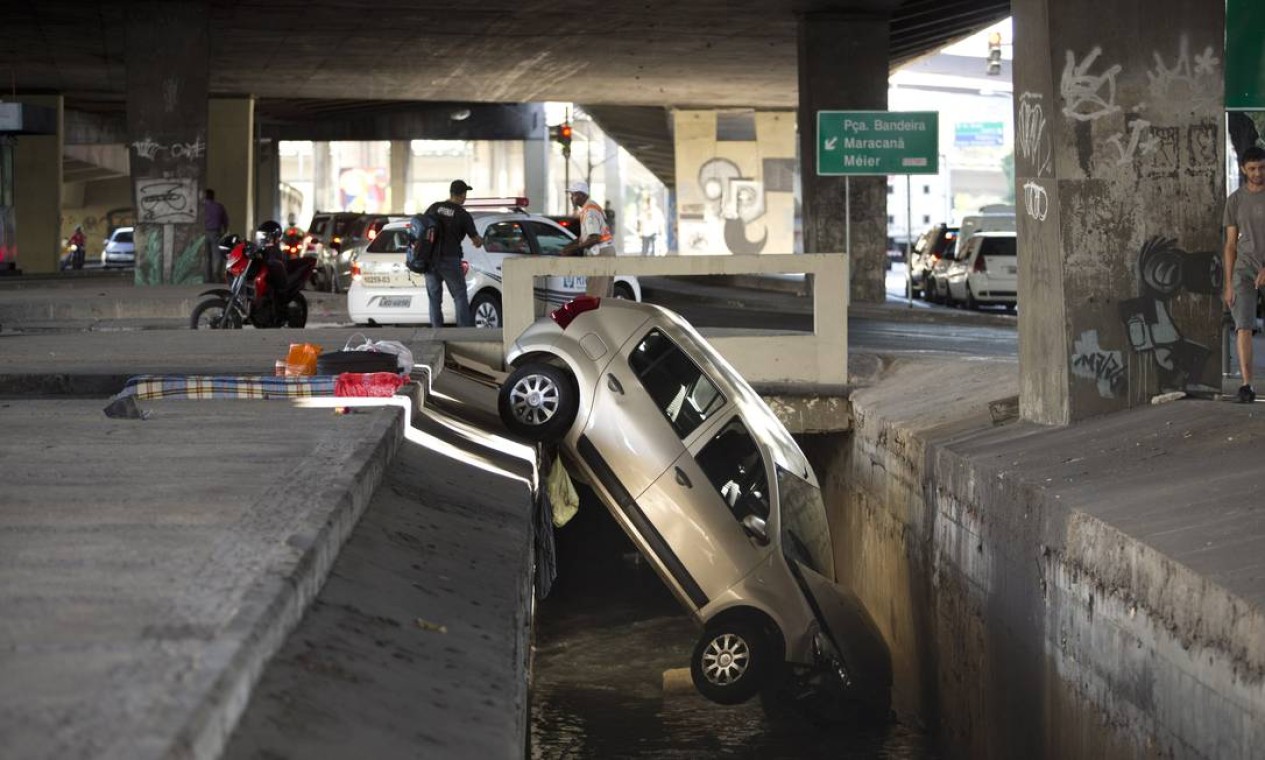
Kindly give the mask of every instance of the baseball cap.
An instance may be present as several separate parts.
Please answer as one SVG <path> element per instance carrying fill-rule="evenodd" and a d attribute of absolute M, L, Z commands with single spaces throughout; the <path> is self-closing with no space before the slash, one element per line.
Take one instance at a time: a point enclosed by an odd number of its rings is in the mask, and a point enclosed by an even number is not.
<path fill-rule="evenodd" d="M 462 180 L 454 180 L 450 185 L 450 195 L 462 195 L 473 188 L 467 184 Z"/>
<path fill-rule="evenodd" d="M 589 196 L 589 186 L 587 182 L 581 181 L 574 181 L 568 186 L 567 191 L 569 193 L 582 193 Z"/>

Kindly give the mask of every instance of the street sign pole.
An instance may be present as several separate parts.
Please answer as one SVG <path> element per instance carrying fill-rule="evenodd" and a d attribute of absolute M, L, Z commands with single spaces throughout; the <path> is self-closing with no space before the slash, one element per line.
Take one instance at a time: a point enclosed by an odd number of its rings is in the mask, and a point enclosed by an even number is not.
<path fill-rule="evenodd" d="M 912 210 L 911 175 L 906 174 L 906 185 L 907 215 L 905 256 L 906 270 L 906 294 L 909 308 L 913 309 L 911 258 L 912 218 Z"/>

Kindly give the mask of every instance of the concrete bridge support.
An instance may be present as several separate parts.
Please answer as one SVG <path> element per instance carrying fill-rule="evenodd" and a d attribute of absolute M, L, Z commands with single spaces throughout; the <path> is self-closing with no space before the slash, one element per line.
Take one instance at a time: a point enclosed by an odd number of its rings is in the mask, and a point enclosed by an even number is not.
<path fill-rule="evenodd" d="M 273 216 L 261 218 L 255 217 L 255 146 L 254 97 L 237 98 L 212 98 L 209 102 L 209 111 L 206 185 L 216 191 L 216 199 L 224 205 L 229 216 L 231 230 L 251 231 L 260 222 Z"/>
<path fill-rule="evenodd" d="M 17 97 L 18 101 L 28 105 L 50 108 L 55 111 L 56 133 L 51 135 L 23 135 L 13 142 L 13 190 L 14 236 L 19 257 L 18 265 L 24 273 L 44 273 L 57 271 L 61 250 L 59 234 L 61 227 L 63 144 L 63 95 L 28 95 Z"/>
<path fill-rule="evenodd" d="M 207 256 L 202 219 L 202 198 L 206 185 L 206 161 L 208 129 L 209 55 L 209 3 L 190 0 L 167 2 L 141 2 L 127 4 L 127 89 L 127 128 L 137 221 L 135 233 L 136 257 L 135 282 L 139 285 L 196 283 L 205 277 Z"/>
<path fill-rule="evenodd" d="M 1197 388 L 1220 391 L 1220 218 L 1224 193 L 1223 41 L 1225 12 L 1222 3 L 1161 0 L 1143 5 L 1071 0 L 1014 0 L 1015 49 L 1030 52 L 1015 59 L 1016 195 L 1019 200 L 1021 413 L 1025 419 L 1047 424 L 1062 424 L 1147 403 L 1156 392 Z"/>
<path fill-rule="evenodd" d="M 827 13 L 804 14 L 799 23 L 799 100 L 798 119 L 801 173 L 804 252 L 847 251 L 850 255 L 852 302 L 882 302 L 885 297 L 886 206 L 886 180 L 885 176 L 860 177 L 816 176 L 816 112 L 824 110 L 887 110 L 890 20 L 886 13 L 870 15 Z M 850 236 L 846 211 L 850 207 Z"/>

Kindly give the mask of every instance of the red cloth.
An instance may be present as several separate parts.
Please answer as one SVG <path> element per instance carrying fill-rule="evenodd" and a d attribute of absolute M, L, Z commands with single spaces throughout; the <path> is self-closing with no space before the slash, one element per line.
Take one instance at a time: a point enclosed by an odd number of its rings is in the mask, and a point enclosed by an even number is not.
<path fill-rule="evenodd" d="M 395 391 L 407 381 L 407 376 L 389 372 L 378 372 L 374 373 L 342 373 L 336 377 L 334 395 L 344 397 L 388 397 L 394 395 Z"/>

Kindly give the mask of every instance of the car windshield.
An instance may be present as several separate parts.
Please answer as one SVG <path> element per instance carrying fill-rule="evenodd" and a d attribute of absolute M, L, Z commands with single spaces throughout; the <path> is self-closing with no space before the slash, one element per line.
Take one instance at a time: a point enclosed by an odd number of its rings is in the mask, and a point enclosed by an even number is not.
<path fill-rule="evenodd" d="M 833 555 L 825 509 L 820 489 L 802 478 L 778 465 L 777 475 L 781 512 L 781 528 L 783 536 L 783 551 L 788 557 L 806 566 L 830 580 L 834 579 Z"/>
<path fill-rule="evenodd" d="M 370 253 L 402 253 L 406 251 L 409 244 L 407 230 L 402 228 L 384 230 L 384 231 L 376 236 L 365 250 Z"/>

